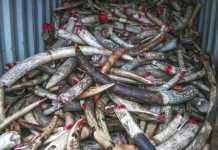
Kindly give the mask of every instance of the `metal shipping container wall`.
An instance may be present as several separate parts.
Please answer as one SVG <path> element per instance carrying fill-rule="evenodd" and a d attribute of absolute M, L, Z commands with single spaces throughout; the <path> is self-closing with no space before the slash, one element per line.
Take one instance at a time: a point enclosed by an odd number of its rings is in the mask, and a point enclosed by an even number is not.
<path fill-rule="evenodd" d="M 201 48 L 205 51 L 210 52 L 215 56 L 216 64 L 216 68 L 218 65 L 218 1 L 216 0 L 192 0 L 192 1 L 194 4 L 201 3 L 202 5 L 200 12 L 196 18 L 195 22 L 198 26 L 198 31 L 202 32 L 203 34 L 202 42 L 201 43 Z"/>
<path fill-rule="evenodd" d="M 41 52 L 45 50 L 47 45 L 46 45 L 41 36 L 43 23 L 49 23 L 54 22 L 54 18 L 51 13 L 51 9 L 62 5 L 62 0 L 0 0 L 0 76 L 5 72 L 3 66 L 3 65 L 10 62 L 22 60 L 37 53 Z M 216 66 L 218 66 L 218 10 L 217 0 L 192 0 L 195 4 L 199 2 L 202 3 L 202 8 L 196 19 L 196 23 L 198 24 L 198 30 L 203 33 L 203 39 L 201 45 L 203 50 L 211 52 L 214 54 L 216 61 Z"/>
<path fill-rule="evenodd" d="M 41 36 L 42 32 L 42 23 L 49 23 L 54 22 L 54 18 L 51 13 L 51 9 L 58 7 L 62 5 L 62 0 L 0 0 L 0 77 L 5 72 L 4 67 L 3 69 L 4 64 L 15 61 L 25 60 L 24 59 L 37 53 L 42 52 L 46 49 L 47 45 L 43 40 Z"/>

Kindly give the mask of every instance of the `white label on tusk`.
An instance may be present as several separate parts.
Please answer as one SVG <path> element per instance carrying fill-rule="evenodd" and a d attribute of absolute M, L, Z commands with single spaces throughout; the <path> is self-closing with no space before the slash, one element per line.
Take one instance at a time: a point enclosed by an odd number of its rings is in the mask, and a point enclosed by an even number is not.
<path fill-rule="evenodd" d="M 122 18 L 121 19 L 120 17 L 119 22 L 121 22 L 125 23 L 126 21 L 126 19 Z"/>

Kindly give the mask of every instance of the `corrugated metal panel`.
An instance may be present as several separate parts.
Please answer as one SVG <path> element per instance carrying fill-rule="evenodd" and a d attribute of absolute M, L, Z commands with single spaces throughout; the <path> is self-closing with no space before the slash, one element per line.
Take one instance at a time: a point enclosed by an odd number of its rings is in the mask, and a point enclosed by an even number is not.
<path fill-rule="evenodd" d="M 216 0 L 193 0 L 193 1 L 195 4 L 200 3 L 202 4 L 202 7 L 199 14 L 198 15 L 195 22 L 198 24 L 198 30 L 203 33 L 203 37 L 201 45 L 203 50 L 209 52 L 213 53 L 213 54 L 215 57 L 216 62 L 216 66 L 218 66 L 218 1 Z"/>
<path fill-rule="evenodd" d="M 37 53 L 45 50 L 47 46 L 41 37 L 42 29 L 42 24 L 46 22 L 49 23 L 54 22 L 54 18 L 51 13 L 51 9 L 61 6 L 63 0 L 0 0 L 0 77 L 4 72 L 3 65 L 10 62 L 22 60 Z"/>
<path fill-rule="evenodd" d="M 3 64 L 17 60 L 22 60 L 46 49 L 46 45 L 41 37 L 42 29 L 41 27 L 44 22 L 50 23 L 55 21 L 51 14 L 51 9 L 56 7 L 61 6 L 62 0 L 0 0 L 0 76 L 4 73 Z M 204 50 L 213 53 L 216 59 L 216 66 L 218 66 L 218 9 L 217 0 L 192 0 L 195 4 L 199 2 L 202 3 L 202 8 L 195 21 L 198 25 L 198 30 L 203 33 L 202 48 Z"/>

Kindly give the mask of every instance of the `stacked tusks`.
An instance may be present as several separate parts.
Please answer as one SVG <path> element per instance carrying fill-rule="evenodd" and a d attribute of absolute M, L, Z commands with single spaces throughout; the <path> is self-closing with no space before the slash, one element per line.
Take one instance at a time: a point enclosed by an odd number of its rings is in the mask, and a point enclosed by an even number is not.
<path fill-rule="evenodd" d="M 7 86 L 9 87 L 13 85 L 16 81 L 28 72 L 42 65 L 51 61 L 56 60 L 63 58 L 71 57 L 75 56 L 75 50 L 74 46 L 72 47 L 67 47 L 57 48 L 54 50 L 49 50 L 42 53 L 39 53 L 20 62 L 19 65 L 17 65 L 12 68 L 6 73 L 1 77 L 0 84 L 1 88 L 3 86 Z M 112 52 L 106 49 L 90 47 L 91 46 L 84 46 L 80 48 L 86 56 L 91 56 L 96 53 L 101 54 L 108 56 L 112 53 Z M 121 58 L 129 60 L 133 60 L 131 59 L 133 58 L 127 55 L 123 55 Z"/>
<path fill-rule="evenodd" d="M 146 137 L 135 122 L 133 118 L 132 118 L 130 114 L 127 110 L 125 106 L 125 105 L 120 104 L 115 108 L 115 112 L 117 116 L 121 122 L 125 129 L 140 149 L 153 150 L 155 150 L 155 148 Z"/>
<path fill-rule="evenodd" d="M 84 125 L 86 121 L 85 118 L 81 118 L 83 119 L 78 120 L 73 127 L 70 132 L 70 136 L 68 138 L 67 145 L 66 149 L 69 150 L 73 149 L 78 150 L 80 149 L 80 143 L 81 137 L 80 137 L 83 126 Z"/>
<path fill-rule="evenodd" d="M 76 48 L 76 55 L 79 62 L 83 67 L 87 74 L 96 82 L 100 84 L 111 83 L 116 83 L 115 85 L 110 88 L 110 91 L 119 96 L 121 96 L 133 101 L 141 103 L 146 102 L 152 104 L 150 103 L 161 104 L 176 104 L 184 102 L 195 97 L 198 93 L 198 89 L 192 86 L 187 86 L 186 90 L 181 91 L 171 90 L 165 91 L 153 92 L 146 90 L 145 90 L 138 88 L 134 88 L 120 83 L 107 77 L 106 75 L 100 72 L 89 63 L 85 58 L 80 48 Z M 132 95 L 128 95 L 131 90 Z M 154 99 L 150 100 L 151 96 Z M 125 91 L 130 91 L 128 92 Z"/>
<path fill-rule="evenodd" d="M 182 118 L 183 117 L 179 114 L 177 114 L 167 127 L 161 132 L 149 139 L 151 143 L 155 146 L 156 146 L 164 142 L 170 137 L 176 133 L 178 132 L 178 128 L 181 122 Z"/>
<path fill-rule="evenodd" d="M 108 0 L 104 2 L 88 0 L 83 0 L 76 2 L 72 0 L 63 0 L 64 5 L 51 11 L 55 17 L 54 24 L 43 24 L 43 30 L 42 37 L 51 47 L 44 51 L 24 60 L 6 64 L 4 68 L 8 71 L 0 78 L 0 133 L 0 149 L 30 150 L 43 149 L 49 150 L 53 149 L 58 150 L 100 149 L 115 150 L 132 150 L 136 149 L 157 150 L 173 149 L 178 150 L 184 149 L 189 150 L 202 149 L 205 145 L 214 127 L 211 144 L 211 149 L 216 147 L 218 117 L 215 125 L 217 98 L 217 88 L 215 76 L 215 60 L 211 53 L 203 52 L 197 44 L 201 38 L 201 34 L 197 32 L 193 21 L 202 4 L 194 5 L 188 0 L 182 0 L 178 2 L 174 0 L 164 0 L 142 1 L 125 4 L 121 1 Z M 31 134 L 25 137 L 23 133 L 26 129 L 21 130 L 21 126 L 30 130 Z M 203 122 L 201 129 L 195 120 Z M 93 139 L 82 141 L 92 135 Z M 6 94 L 17 94 L 18 96 L 10 96 Z M 42 103 L 48 98 L 48 103 Z M 164 7 L 168 4 L 173 7 Z M 84 6 L 80 10 L 80 5 Z M 207 78 L 201 78 L 207 75 Z"/>
<path fill-rule="evenodd" d="M 148 115 L 150 115 L 145 118 L 141 118 L 141 119 L 152 120 L 161 121 L 165 119 L 163 116 L 159 115 L 158 116 L 155 112 L 154 114 L 153 112 L 146 109 L 141 105 L 137 103 L 130 101 L 127 100 L 116 95 L 112 93 L 107 91 L 107 93 L 111 100 L 117 105 L 121 105 L 121 104 L 125 105 L 126 109 L 130 112 L 135 113 L 136 116 L 138 112 L 139 113 L 144 113 Z M 149 117 L 149 116 L 153 116 L 154 117 Z"/>
<path fill-rule="evenodd" d="M 28 147 L 24 149 L 28 149 L 37 150 L 42 144 L 50 135 L 51 134 L 53 129 L 54 129 L 58 119 L 58 113 L 55 113 L 53 118 L 49 125 L 47 126 L 45 130 L 41 135 L 41 136 L 36 138 L 36 139 L 27 146 Z"/>
<path fill-rule="evenodd" d="M 213 125 L 215 121 L 216 116 L 211 114 L 213 114 L 216 112 L 217 98 L 218 98 L 217 87 L 215 75 L 212 69 L 212 68 L 209 63 L 205 57 L 203 57 L 201 58 L 204 66 L 207 72 L 208 80 L 209 83 L 211 87 L 210 90 L 210 105 L 207 114 L 207 118 L 205 121 L 198 134 L 192 142 L 186 149 L 189 150 L 195 148 L 195 147 L 200 149 L 201 148 L 203 147 L 207 140 L 212 130 L 213 126 Z"/>
<path fill-rule="evenodd" d="M 28 106 L 18 111 L 14 114 L 8 117 L 4 120 L 1 122 L 0 127 L 0 131 L 4 130 L 6 127 L 10 125 L 13 121 L 18 119 L 23 116 L 30 111 L 45 101 L 47 98 L 45 98 L 41 100 L 32 104 L 31 104 Z"/>
<path fill-rule="evenodd" d="M 158 150 L 171 149 L 171 148 L 176 149 L 184 149 L 194 138 L 198 132 L 199 128 L 199 123 L 193 120 L 188 121 L 184 127 L 180 130 L 178 132 L 178 127 L 180 123 L 182 118 L 181 115 L 177 115 L 169 125 L 160 133 L 148 140 L 135 122 L 134 120 L 129 113 L 126 108 L 125 105 L 118 105 L 115 110 L 117 116 L 130 136 L 131 136 L 140 149 L 146 149 L 150 150 L 155 149 L 153 145 L 159 145 L 155 148 Z"/>
<path fill-rule="evenodd" d="M 193 120 L 189 120 L 184 127 L 166 141 L 156 147 L 157 150 L 171 149 L 180 150 L 178 149 L 183 149 L 189 145 L 190 141 L 194 139 L 198 132 L 200 127 L 199 128 L 199 123 Z M 175 144 L 172 144 L 173 143 Z"/>
<path fill-rule="evenodd" d="M 52 142 L 47 146 L 46 146 L 45 150 L 51 150 L 49 149 L 57 150 L 61 150 L 66 149 L 67 142 L 66 144 L 66 142 L 69 136 L 70 130 L 67 131 L 58 138 Z"/>
<path fill-rule="evenodd" d="M 95 118 L 94 111 L 94 102 L 92 100 L 88 99 L 85 104 L 86 106 L 85 110 L 84 111 L 85 115 L 87 119 L 87 121 L 89 125 L 93 130 L 93 135 L 95 139 L 102 147 L 102 148 L 107 149 L 112 149 L 119 150 L 123 149 L 128 150 L 135 149 L 135 146 L 133 145 L 123 145 L 112 142 L 111 140 L 107 138 L 107 136 L 98 125 L 98 124 Z"/>

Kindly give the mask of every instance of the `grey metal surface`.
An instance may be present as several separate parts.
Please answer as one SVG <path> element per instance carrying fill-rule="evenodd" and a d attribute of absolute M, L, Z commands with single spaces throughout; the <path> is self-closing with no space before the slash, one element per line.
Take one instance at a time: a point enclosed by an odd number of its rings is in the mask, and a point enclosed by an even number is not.
<path fill-rule="evenodd" d="M 41 37 L 43 23 L 49 23 L 55 21 L 51 14 L 51 9 L 56 7 L 61 6 L 62 0 L 0 0 L 0 77 L 4 72 L 3 68 L 4 64 L 18 60 L 22 60 L 46 49 L 46 45 Z M 218 9 L 217 0 L 192 0 L 195 4 L 198 2 L 202 3 L 202 8 L 195 21 L 198 25 L 198 30 L 203 33 L 202 48 L 205 51 L 211 52 L 214 54 L 216 61 L 216 66 L 218 66 Z"/>
<path fill-rule="evenodd" d="M 62 5 L 62 0 L 0 0 L 0 77 L 4 72 L 4 67 L 3 69 L 4 64 L 11 62 L 16 61 L 22 60 L 37 53 L 45 50 L 47 46 L 41 37 L 42 29 L 42 24 L 46 22 L 46 23 L 50 23 L 54 21 L 54 18 L 51 13 L 51 9 Z"/>
<path fill-rule="evenodd" d="M 217 68 L 218 64 L 218 1 L 216 0 L 193 0 L 193 1 L 195 4 L 200 3 L 202 4 L 202 7 L 199 14 L 198 14 L 196 19 L 195 22 L 196 23 L 198 24 L 198 30 L 203 33 L 203 38 L 201 44 L 202 49 L 205 51 L 213 53 L 214 57 L 215 55 L 216 65 Z"/>

